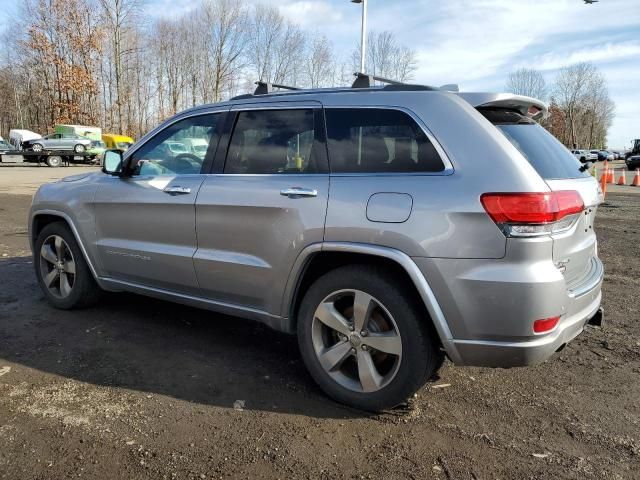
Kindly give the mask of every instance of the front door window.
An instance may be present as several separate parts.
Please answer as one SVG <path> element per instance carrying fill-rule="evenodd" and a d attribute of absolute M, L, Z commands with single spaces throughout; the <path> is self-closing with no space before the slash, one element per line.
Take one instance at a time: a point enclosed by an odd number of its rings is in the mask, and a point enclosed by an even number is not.
<path fill-rule="evenodd" d="M 209 114 L 186 118 L 179 121 L 164 129 L 134 152 L 131 164 L 135 175 L 160 175 L 197 174 L 201 173 L 203 163 L 206 155 L 194 151 L 190 146 L 194 141 L 212 155 L 218 143 L 217 125 L 222 114 Z"/>

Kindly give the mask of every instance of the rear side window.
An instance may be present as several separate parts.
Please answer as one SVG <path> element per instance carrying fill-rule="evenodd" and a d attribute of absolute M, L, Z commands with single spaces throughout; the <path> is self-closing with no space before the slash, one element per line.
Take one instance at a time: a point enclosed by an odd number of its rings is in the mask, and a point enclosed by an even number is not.
<path fill-rule="evenodd" d="M 324 170 L 322 163 L 327 159 L 318 153 L 320 148 L 325 146 L 315 140 L 314 109 L 297 109 L 293 110 L 266 110 L 244 111 L 239 113 L 232 136 L 223 173 L 240 174 L 279 174 L 318 173 Z"/>
<path fill-rule="evenodd" d="M 330 108 L 325 110 L 327 129 L 327 136 L 331 171 L 335 173 L 396 173 L 419 172 L 438 172 L 444 170 L 444 165 L 436 150 L 424 132 L 408 114 L 397 110 L 364 108 Z"/>
<path fill-rule="evenodd" d="M 482 114 L 498 128 L 506 137 L 524 156 L 543 179 L 562 179 L 587 177 L 590 173 L 580 170 L 582 163 L 550 133 L 532 120 L 516 112 L 495 110 L 479 110 Z"/>

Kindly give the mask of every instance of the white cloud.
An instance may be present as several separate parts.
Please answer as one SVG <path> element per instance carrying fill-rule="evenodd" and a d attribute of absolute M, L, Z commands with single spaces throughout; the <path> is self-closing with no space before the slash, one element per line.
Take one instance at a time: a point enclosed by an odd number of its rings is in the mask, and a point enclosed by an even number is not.
<path fill-rule="evenodd" d="M 525 66 L 533 67 L 540 70 L 556 70 L 565 66 L 583 62 L 610 62 L 640 56 L 640 41 L 627 41 L 619 43 L 607 43 L 589 48 L 582 48 L 577 50 L 566 52 L 550 52 L 521 64 Z"/>
<path fill-rule="evenodd" d="M 176 19 L 196 9 L 200 2 L 195 0 L 178 1 L 176 0 L 154 0 L 144 5 L 144 9 L 147 15 L 153 18 Z"/>
<path fill-rule="evenodd" d="M 314 29 L 322 28 L 323 26 L 342 21 L 342 12 L 328 2 L 324 1 L 295 1 L 279 5 L 279 12 L 294 23 L 302 27 L 310 27 Z"/>

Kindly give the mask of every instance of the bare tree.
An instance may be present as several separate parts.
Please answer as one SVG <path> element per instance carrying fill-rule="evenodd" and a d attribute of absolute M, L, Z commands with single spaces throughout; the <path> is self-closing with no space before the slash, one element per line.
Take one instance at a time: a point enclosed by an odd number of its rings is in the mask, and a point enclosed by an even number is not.
<path fill-rule="evenodd" d="M 255 75 L 258 79 L 273 83 L 296 83 L 297 78 L 301 73 L 299 67 L 302 63 L 306 38 L 303 32 L 295 25 L 285 19 L 275 7 L 257 4 L 253 9 L 250 19 L 248 33 L 247 63 L 251 74 Z"/>
<path fill-rule="evenodd" d="M 398 43 L 393 33 L 388 31 L 378 32 L 370 31 L 367 37 L 366 66 L 367 73 L 404 82 L 411 80 L 416 69 L 416 56 L 415 51 Z M 360 58 L 360 51 L 359 48 L 352 52 L 351 59 L 354 71 L 359 68 Z"/>
<path fill-rule="evenodd" d="M 123 58 L 125 54 L 123 46 L 124 41 L 123 37 L 129 29 L 133 28 L 134 22 L 140 7 L 140 0 L 99 0 L 108 26 L 109 36 L 111 40 L 112 56 L 114 71 L 113 79 L 115 82 L 115 103 L 117 114 L 117 124 L 119 132 L 123 132 L 124 128 L 123 105 L 128 101 L 123 91 L 124 81 Z"/>
<path fill-rule="evenodd" d="M 573 147 L 599 148 L 604 146 L 606 142 L 606 133 L 612 122 L 615 106 L 609 95 L 606 81 L 603 76 L 593 64 L 587 63 L 581 63 L 561 69 L 557 77 L 553 90 L 552 100 L 565 115 L 565 125 L 562 132 L 553 132 L 567 145 Z"/>
<path fill-rule="evenodd" d="M 311 42 L 307 56 L 307 69 L 306 74 L 307 80 L 306 84 L 313 88 L 323 87 L 331 85 L 335 68 L 334 57 L 331 45 L 325 35 L 316 35 Z"/>
<path fill-rule="evenodd" d="M 548 95 L 547 86 L 543 76 L 539 71 L 534 69 L 521 68 L 509 74 L 507 82 L 505 87 L 506 91 L 539 99 L 545 101 Z"/>
<path fill-rule="evenodd" d="M 234 78 L 238 77 L 243 66 L 243 55 L 247 41 L 245 33 L 248 23 L 247 13 L 241 2 L 237 0 L 206 0 L 202 6 L 203 18 L 211 31 L 206 32 L 208 56 L 212 65 L 213 81 L 213 101 L 220 101 L 225 90 L 230 88 L 234 82 Z M 206 78 L 210 72 L 204 72 Z"/>
<path fill-rule="evenodd" d="M 146 23 L 142 8 L 144 0 L 23 0 L 18 18 L 4 29 L 3 43 L 6 47 L 0 54 L 0 133 L 6 135 L 8 129 L 18 126 L 46 133 L 57 122 L 97 124 L 107 131 L 115 131 L 138 137 L 160 121 L 179 110 L 201 103 L 220 101 L 238 93 L 251 90 L 256 79 L 277 83 L 316 87 L 349 84 L 353 70 L 350 56 L 340 57 L 326 36 L 308 33 L 284 17 L 276 7 L 247 0 L 201 0 L 186 14 Z M 404 80 L 410 79 L 415 71 L 415 51 L 401 45 L 390 32 L 370 33 L 368 55 L 369 70 L 378 75 Z M 593 123 L 593 137 L 597 136 L 598 124 Z"/>

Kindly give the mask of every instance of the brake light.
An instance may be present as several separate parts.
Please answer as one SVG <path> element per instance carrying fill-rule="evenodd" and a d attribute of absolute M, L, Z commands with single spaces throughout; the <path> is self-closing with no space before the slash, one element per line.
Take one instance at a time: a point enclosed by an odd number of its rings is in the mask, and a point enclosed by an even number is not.
<path fill-rule="evenodd" d="M 566 190 L 562 191 L 531 193 L 484 193 L 480 199 L 483 207 L 495 223 L 509 236 L 526 236 L 548 234 L 569 228 L 573 224 L 573 219 L 561 221 L 567 217 L 583 212 L 584 204 L 580 195 L 577 191 Z"/>
<path fill-rule="evenodd" d="M 552 317 L 538 320 L 534 321 L 533 325 L 533 329 L 534 333 L 545 333 L 550 331 L 554 329 L 560 320 L 560 316 Z"/>

